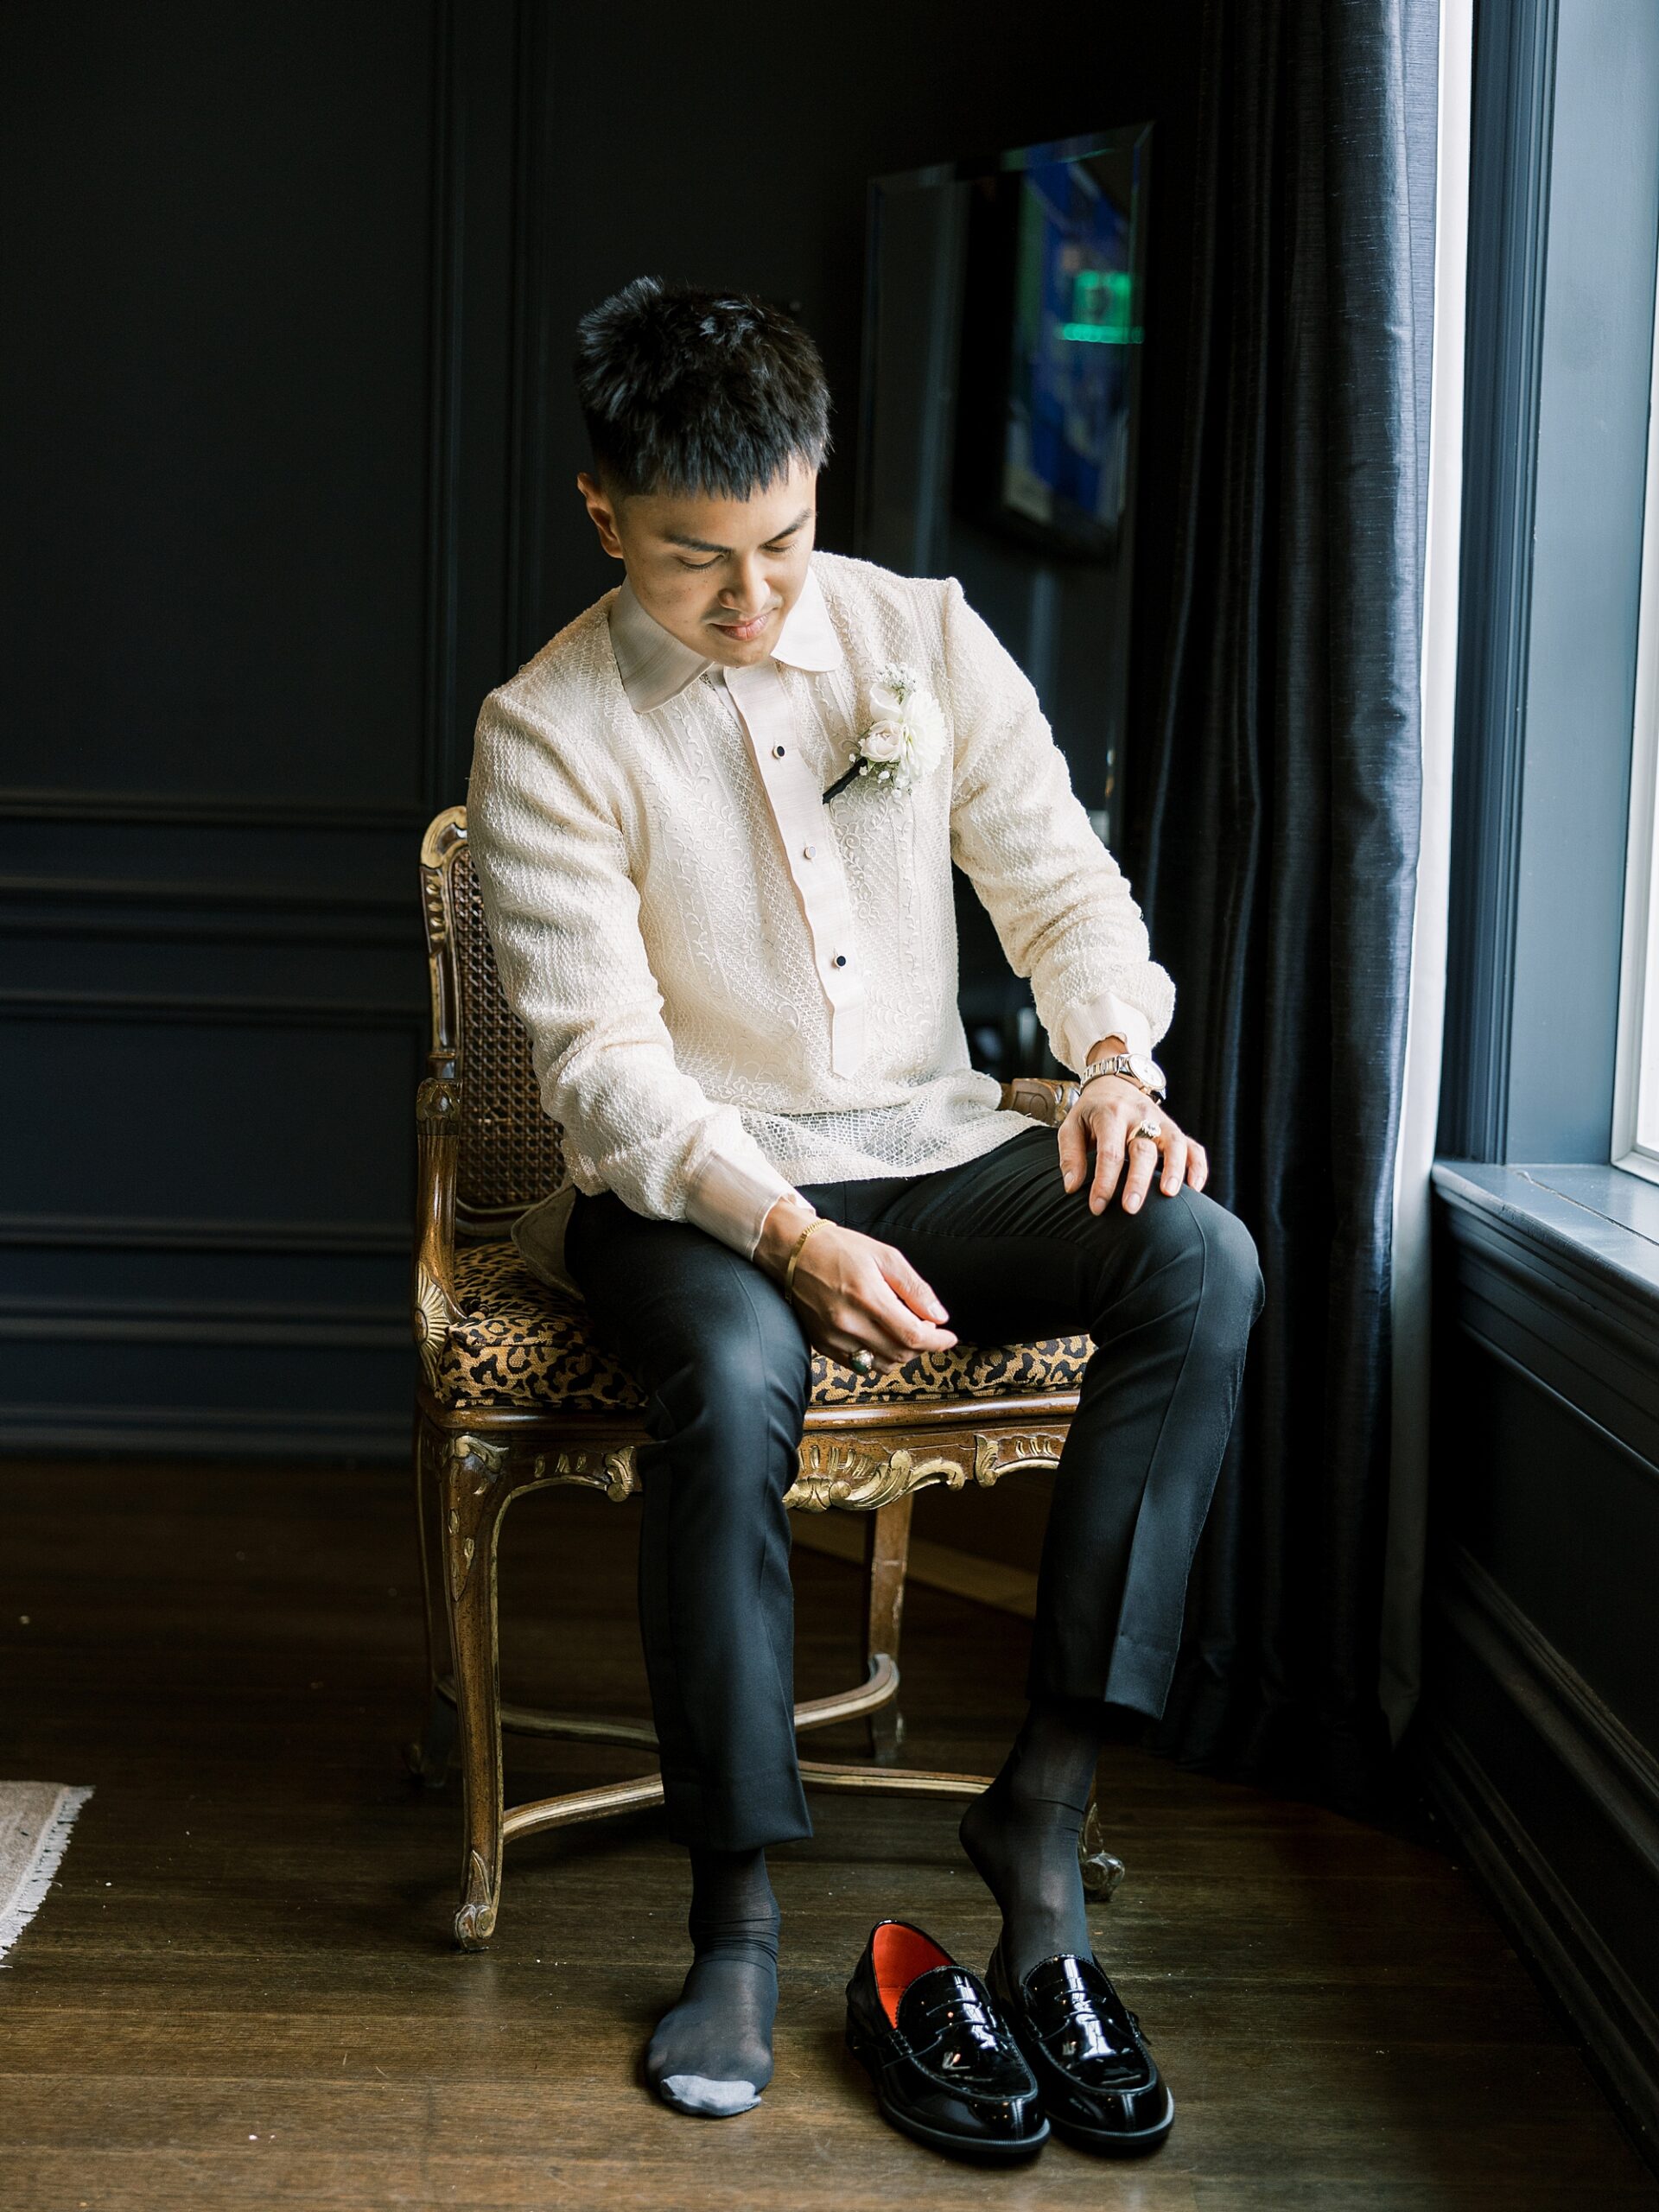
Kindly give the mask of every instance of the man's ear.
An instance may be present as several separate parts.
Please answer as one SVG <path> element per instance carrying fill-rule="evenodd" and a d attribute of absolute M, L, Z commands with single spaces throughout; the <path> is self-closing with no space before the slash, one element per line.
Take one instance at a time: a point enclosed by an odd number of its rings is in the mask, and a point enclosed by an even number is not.
<path fill-rule="evenodd" d="M 624 559 L 623 549 L 616 527 L 614 510 L 611 500 L 597 480 L 586 472 L 580 472 L 576 480 L 577 486 L 606 554 L 618 560 Z"/>

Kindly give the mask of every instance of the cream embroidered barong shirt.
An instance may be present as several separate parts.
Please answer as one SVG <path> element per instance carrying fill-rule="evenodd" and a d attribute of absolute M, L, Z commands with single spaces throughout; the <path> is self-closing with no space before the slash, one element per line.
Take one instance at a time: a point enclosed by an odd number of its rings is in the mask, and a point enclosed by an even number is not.
<path fill-rule="evenodd" d="M 874 566 L 818 551 L 769 659 L 723 670 L 661 628 L 624 583 L 578 618 L 483 704 L 467 799 L 469 841 L 503 988 L 529 1034 L 544 1110 L 563 1126 L 570 1184 L 584 1193 L 611 1190 L 642 1215 L 690 1221 L 750 1256 L 771 1205 L 794 1185 L 937 1171 L 984 1154 L 1031 1125 L 1000 1107 L 997 1081 L 972 1069 L 959 1013 L 951 861 L 969 876 L 1063 1065 L 1078 1071 L 1093 1044 L 1113 1033 L 1146 1052 L 1168 1027 L 1175 995 L 1117 865 L 1095 834 L 1027 678 L 951 582 L 907 580 Z M 859 779 L 826 804 L 822 793 L 851 766 L 882 668 L 908 663 L 943 709 L 950 739 L 935 769 L 904 795 Z M 564 1204 L 555 1199 L 524 1217 L 515 1233 L 531 1266 L 560 1281 Z"/>

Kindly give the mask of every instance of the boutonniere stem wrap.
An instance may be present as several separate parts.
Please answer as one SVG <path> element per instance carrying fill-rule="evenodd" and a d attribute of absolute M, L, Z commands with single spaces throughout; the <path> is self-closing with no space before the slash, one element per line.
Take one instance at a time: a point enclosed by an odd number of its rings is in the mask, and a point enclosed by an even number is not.
<path fill-rule="evenodd" d="M 899 796 L 907 792 L 936 766 L 945 747 L 946 725 L 938 702 L 923 684 L 919 672 L 906 664 L 893 663 L 882 669 L 871 690 L 866 721 L 859 734 L 854 764 L 823 794 L 826 803 L 853 782 L 861 781 Z"/>

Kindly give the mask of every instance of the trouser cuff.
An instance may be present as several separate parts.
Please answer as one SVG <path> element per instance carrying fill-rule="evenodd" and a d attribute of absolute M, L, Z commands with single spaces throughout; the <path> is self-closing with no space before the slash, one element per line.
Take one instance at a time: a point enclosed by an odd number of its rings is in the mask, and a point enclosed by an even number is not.
<path fill-rule="evenodd" d="M 717 1782 L 687 1775 L 664 1777 L 667 1829 L 671 1840 L 688 1847 L 739 1853 L 810 1838 L 814 1833 L 798 1772 L 768 1770 L 723 1777 Z"/>

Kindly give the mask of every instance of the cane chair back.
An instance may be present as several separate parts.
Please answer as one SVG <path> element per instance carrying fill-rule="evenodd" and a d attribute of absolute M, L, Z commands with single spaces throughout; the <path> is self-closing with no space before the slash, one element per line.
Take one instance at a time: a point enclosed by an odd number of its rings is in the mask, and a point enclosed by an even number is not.
<path fill-rule="evenodd" d="M 454 1220 L 462 1235 L 498 1235 L 525 1210 L 561 1186 L 564 1174 L 561 1130 L 543 1110 L 528 1033 L 505 999 L 499 976 L 465 827 L 465 809 L 456 807 L 436 817 L 424 840 L 422 855 L 432 998 L 433 1038 L 430 1072 L 461 1078 Z"/>

